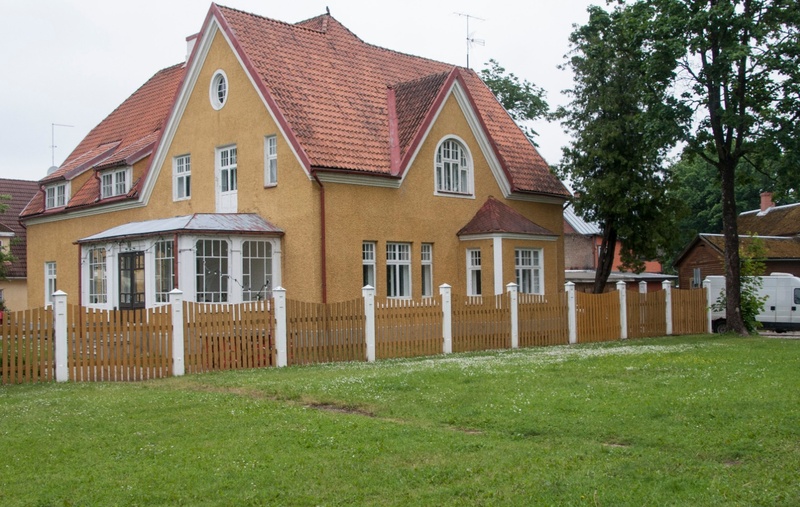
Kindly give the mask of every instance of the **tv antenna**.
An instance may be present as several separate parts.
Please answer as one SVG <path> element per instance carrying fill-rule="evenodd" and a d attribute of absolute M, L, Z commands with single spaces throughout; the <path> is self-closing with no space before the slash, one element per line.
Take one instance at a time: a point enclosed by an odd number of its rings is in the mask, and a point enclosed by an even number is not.
<path fill-rule="evenodd" d="M 481 21 L 485 21 L 485 19 L 481 18 L 465 13 L 457 12 L 453 13 L 466 18 L 466 42 L 467 46 L 466 59 L 466 67 L 470 68 L 469 61 L 470 50 L 473 45 L 485 46 L 485 39 L 474 38 L 474 32 L 470 33 L 469 27 L 469 23 L 470 19 L 473 19 Z"/>
<path fill-rule="evenodd" d="M 55 167 L 55 148 L 56 148 L 54 136 L 55 127 L 75 127 L 72 125 L 51 123 L 51 141 L 52 163 L 52 167 Z"/>

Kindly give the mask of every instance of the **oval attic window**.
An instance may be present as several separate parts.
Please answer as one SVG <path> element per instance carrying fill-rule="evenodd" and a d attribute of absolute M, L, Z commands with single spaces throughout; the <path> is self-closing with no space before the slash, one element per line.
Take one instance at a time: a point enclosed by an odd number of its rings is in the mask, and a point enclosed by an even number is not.
<path fill-rule="evenodd" d="M 228 89 L 227 82 L 227 78 L 223 70 L 217 70 L 211 80 L 210 93 L 210 99 L 212 107 L 217 110 L 221 109 L 226 102 Z"/>

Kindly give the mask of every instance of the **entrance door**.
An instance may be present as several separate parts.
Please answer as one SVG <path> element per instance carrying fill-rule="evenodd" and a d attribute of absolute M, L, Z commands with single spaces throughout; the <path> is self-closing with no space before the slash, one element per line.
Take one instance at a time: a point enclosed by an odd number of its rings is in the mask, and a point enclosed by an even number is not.
<path fill-rule="evenodd" d="M 236 146 L 217 149 L 216 172 L 216 213 L 234 213 L 238 212 L 238 199 L 237 162 L 237 149 Z"/>
<path fill-rule="evenodd" d="M 119 254 L 119 305 L 120 309 L 133 309 L 145 307 L 145 289 L 144 252 L 127 252 Z"/>

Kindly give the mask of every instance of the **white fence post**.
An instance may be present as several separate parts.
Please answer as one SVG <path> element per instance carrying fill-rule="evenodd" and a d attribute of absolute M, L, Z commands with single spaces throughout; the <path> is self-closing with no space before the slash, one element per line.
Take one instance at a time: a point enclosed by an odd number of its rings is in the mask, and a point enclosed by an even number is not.
<path fill-rule="evenodd" d="M 672 296 L 671 292 L 672 284 L 670 280 L 664 280 L 662 283 L 662 287 L 665 292 L 666 310 L 666 335 L 669 336 L 673 334 L 673 321 L 672 300 Z"/>
<path fill-rule="evenodd" d="M 183 376 L 185 373 L 185 358 L 184 333 L 183 291 L 176 288 L 169 292 L 169 300 L 171 308 L 172 324 L 172 355 L 173 359 L 172 370 L 172 376 Z"/>
<path fill-rule="evenodd" d="M 375 310 L 375 288 L 369 285 L 367 285 L 362 288 L 365 316 L 366 361 L 370 362 L 376 362 L 376 333 Z"/>
<path fill-rule="evenodd" d="M 55 378 L 57 382 L 65 382 L 69 380 L 67 331 L 67 294 L 59 289 L 53 295 L 54 326 L 55 336 Z"/>
<path fill-rule="evenodd" d="M 576 304 L 575 285 L 572 281 L 565 284 L 565 289 L 567 293 L 568 311 L 568 320 L 569 342 L 571 344 L 575 344 L 578 342 L 577 337 L 577 317 Z"/>
<path fill-rule="evenodd" d="M 439 291 L 442 298 L 442 302 L 443 322 L 442 326 L 443 342 L 443 353 L 448 354 L 452 353 L 452 301 L 451 286 L 447 284 L 443 284 L 439 287 Z"/>
<path fill-rule="evenodd" d="M 618 281 L 616 284 L 616 288 L 619 296 L 620 312 L 620 324 L 621 328 L 620 333 L 620 339 L 625 340 L 628 338 L 627 299 L 627 284 L 623 281 Z M 640 283 L 640 292 L 642 287 Z M 646 283 L 645 285 L 645 291 L 646 289 Z"/>
<path fill-rule="evenodd" d="M 275 328 L 276 366 L 285 368 L 288 364 L 287 345 L 287 322 L 286 299 L 286 290 L 280 286 L 272 290 L 273 294 L 275 311 Z"/>
<path fill-rule="evenodd" d="M 509 295 L 511 330 L 511 348 L 515 349 L 519 348 L 519 323 L 518 300 L 518 285 L 512 282 L 507 285 L 507 291 Z"/>
<path fill-rule="evenodd" d="M 711 281 L 707 279 L 703 281 L 702 285 L 706 295 L 706 304 L 707 326 L 707 333 L 713 333 L 712 312 L 712 305 L 714 304 L 710 290 L 711 286 Z"/>
<path fill-rule="evenodd" d="M 647 282 L 643 281 L 640 281 L 638 285 L 639 291 L 639 293 L 644 294 L 648 293 L 648 286 Z"/>

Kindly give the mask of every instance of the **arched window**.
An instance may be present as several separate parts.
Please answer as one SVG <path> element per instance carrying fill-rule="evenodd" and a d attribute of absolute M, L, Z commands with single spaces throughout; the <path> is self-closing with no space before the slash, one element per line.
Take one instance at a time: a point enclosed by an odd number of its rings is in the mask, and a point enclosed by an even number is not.
<path fill-rule="evenodd" d="M 439 144 L 436 154 L 435 167 L 436 193 L 460 194 L 472 195 L 472 167 L 470 155 L 465 146 L 455 138 L 448 138 Z"/>
<path fill-rule="evenodd" d="M 224 71 L 218 69 L 214 74 L 212 78 L 209 92 L 209 96 L 212 106 L 216 111 L 223 107 L 227 100 L 228 88 L 227 77 Z"/>

